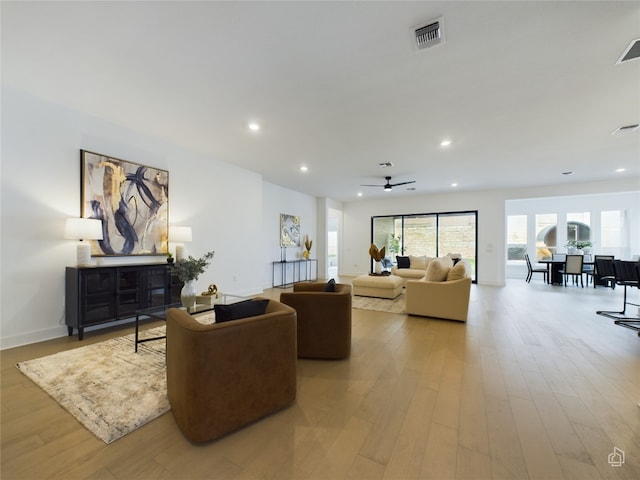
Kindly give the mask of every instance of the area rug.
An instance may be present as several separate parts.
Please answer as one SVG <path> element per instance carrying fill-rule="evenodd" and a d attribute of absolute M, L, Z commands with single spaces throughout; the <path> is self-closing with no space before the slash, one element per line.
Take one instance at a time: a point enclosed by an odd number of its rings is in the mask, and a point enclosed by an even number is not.
<path fill-rule="evenodd" d="M 168 411 L 170 407 L 167 397 L 165 353 L 165 341 L 161 340 L 139 344 L 138 353 L 134 353 L 134 334 L 121 337 L 28 361 L 17 364 L 18 369 L 46 392 L 96 436 L 108 444 L 145 424 Z M 141 338 L 165 335 L 165 326 L 143 331 Z"/>
<path fill-rule="evenodd" d="M 354 295 L 352 299 L 352 306 L 353 308 L 370 310 L 401 314 L 405 313 L 405 295 L 403 293 L 394 299 L 377 298 Z"/>

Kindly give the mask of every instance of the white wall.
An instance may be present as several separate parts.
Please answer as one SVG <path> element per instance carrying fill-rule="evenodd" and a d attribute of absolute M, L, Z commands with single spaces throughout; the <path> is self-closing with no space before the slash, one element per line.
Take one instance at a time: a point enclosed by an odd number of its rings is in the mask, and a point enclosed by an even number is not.
<path fill-rule="evenodd" d="M 341 258 L 339 263 L 340 273 L 344 275 L 358 275 L 368 272 L 370 263 L 368 252 L 371 239 L 370 233 L 371 227 L 370 220 L 372 216 L 386 215 L 478 210 L 478 258 L 477 263 L 478 283 L 488 285 L 505 285 L 505 202 L 509 199 L 523 199 L 547 197 L 558 197 L 557 202 L 561 202 L 568 196 L 602 193 L 636 192 L 635 196 L 629 197 L 615 196 L 612 205 L 619 204 L 620 208 L 629 210 L 633 216 L 632 225 L 640 233 L 640 205 L 629 206 L 629 198 L 637 199 L 640 186 L 638 178 L 626 178 L 619 181 L 566 185 L 562 184 L 528 189 L 463 192 L 373 200 L 362 199 L 344 204 L 344 240 Z M 640 251 L 639 241 L 637 232 L 631 236 L 631 251 Z"/>
<path fill-rule="evenodd" d="M 281 261 L 282 251 L 280 245 L 280 214 L 296 215 L 300 217 L 301 239 L 301 248 L 290 247 L 285 249 L 286 260 L 296 260 L 301 259 L 304 248 L 304 239 L 306 234 L 316 243 L 317 239 L 316 228 L 316 198 L 281 187 L 264 181 L 263 185 L 262 220 L 262 237 L 254 244 L 254 248 L 260 252 L 263 265 L 261 279 L 262 288 L 272 288 L 273 261 Z M 312 246 L 312 257 L 314 251 Z"/>
<path fill-rule="evenodd" d="M 270 271 L 270 261 L 279 257 L 279 252 L 266 252 L 263 246 L 277 243 L 280 212 L 299 214 L 302 218 L 304 231 L 315 235 L 315 198 L 266 184 L 264 192 L 261 176 L 215 159 L 41 100 L 4 86 L 2 92 L 2 135 L 0 247 L 0 349 L 66 335 L 64 323 L 64 268 L 76 264 L 75 242 L 63 239 L 65 218 L 80 215 L 80 148 L 169 170 L 170 223 L 193 226 L 193 242 L 186 245 L 187 253 L 197 256 L 214 249 L 216 254 L 209 268 L 197 283 L 197 289 L 206 290 L 208 283 L 216 283 L 221 291 L 245 295 L 261 293 L 267 282 L 265 276 L 256 273 Z M 105 259 L 105 263 L 164 262 L 164 257 L 118 257 Z"/>

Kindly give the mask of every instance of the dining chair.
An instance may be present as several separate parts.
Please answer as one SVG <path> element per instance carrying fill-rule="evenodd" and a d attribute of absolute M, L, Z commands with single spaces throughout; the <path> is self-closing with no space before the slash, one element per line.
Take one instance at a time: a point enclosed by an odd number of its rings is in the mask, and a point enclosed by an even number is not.
<path fill-rule="evenodd" d="M 640 263 L 637 261 L 631 261 L 613 260 L 612 262 L 615 275 L 615 284 L 624 287 L 623 306 L 621 311 L 598 311 L 595 313 L 614 319 L 615 324 L 631 328 L 637 331 L 640 327 L 638 317 L 635 313 L 630 314 L 633 316 L 627 316 L 626 312 L 627 304 L 638 308 L 640 305 L 629 301 L 627 294 L 627 287 L 631 287 L 640 288 Z"/>
<path fill-rule="evenodd" d="M 615 288 L 615 274 L 612 263 L 614 259 L 614 255 L 595 255 L 593 261 L 594 263 L 592 272 L 585 271 L 587 286 L 589 285 L 589 277 L 592 278 L 594 289 L 599 284 L 609 287 Z"/>
<path fill-rule="evenodd" d="M 564 285 L 566 288 L 567 282 L 567 277 L 572 276 L 574 283 L 577 284 L 577 279 L 579 275 L 580 280 L 580 284 L 582 288 L 584 287 L 583 280 L 583 273 L 582 269 L 583 265 L 583 255 L 566 255 L 566 258 L 564 268 L 559 271 L 564 279 Z"/>
<path fill-rule="evenodd" d="M 534 273 L 543 273 L 545 283 L 547 283 L 548 268 L 544 267 L 540 266 L 540 267 L 536 266 L 535 268 L 532 266 L 529 255 L 526 252 L 524 255 L 526 262 L 528 271 L 526 279 L 526 282 L 529 283 Z"/>

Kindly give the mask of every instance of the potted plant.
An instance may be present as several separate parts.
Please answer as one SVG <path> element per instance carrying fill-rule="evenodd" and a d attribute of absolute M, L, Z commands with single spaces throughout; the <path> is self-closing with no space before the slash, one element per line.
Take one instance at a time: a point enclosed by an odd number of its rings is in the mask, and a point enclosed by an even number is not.
<path fill-rule="evenodd" d="M 592 242 L 588 241 L 578 241 L 576 245 L 577 249 L 583 251 L 583 253 L 590 253 L 592 245 Z"/>
<path fill-rule="evenodd" d="M 167 259 L 167 263 L 171 264 L 175 261 L 174 260 L 172 253 L 168 251 L 166 254 Z"/>
<path fill-rule="evenodd" d="M 401 237 L 399 236 L 395 236 L 392 234 L 390 234 L 389 247 L 389 251 L 393 254 L 398 254 L 400 250 L 400 243 Z"/>
<path fill-rule="evenodd" d="M 574 254 L 577 249 L 577 241 L 573 240 L 572 240 L 565 242 L 565 246 L 567 249 L 567 253 L 570 254 Z"/>
<path fill-rule="evenodd" d="M 214 251 L 206 252 L 201 258 L 196 258 L 189 256 L 185 259 L 178 260 L 175 264 L 175 272 L 179 280 L 185 283 L 181 291 L 181 301 L 184 307 L 190 308 L 195 306 L 196 297 L 195 280 L 197 280 L 200 274 L 204 273 L 205 269 L 209 264 L 215 253 Z"/>

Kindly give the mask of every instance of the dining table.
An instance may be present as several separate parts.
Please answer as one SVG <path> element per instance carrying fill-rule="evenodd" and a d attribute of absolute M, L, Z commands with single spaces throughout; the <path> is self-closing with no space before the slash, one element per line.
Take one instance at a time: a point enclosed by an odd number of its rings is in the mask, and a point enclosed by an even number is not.
<path fill-rule="evenodd" d="M 538 263 L 546 265 L 547 271 L 547 283 L 554 285 L 563 285 L 563 278 L 561 272 L 564 268 L 566 261 L 561 259 L 555 259 L 547 258 L 545 259 L 538 260 Z M 582 266 L 594 266 L 594 261 L 592 260 L 590 261 L 584 261 Z"/>

